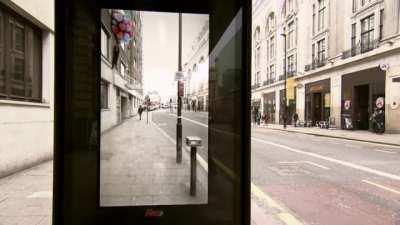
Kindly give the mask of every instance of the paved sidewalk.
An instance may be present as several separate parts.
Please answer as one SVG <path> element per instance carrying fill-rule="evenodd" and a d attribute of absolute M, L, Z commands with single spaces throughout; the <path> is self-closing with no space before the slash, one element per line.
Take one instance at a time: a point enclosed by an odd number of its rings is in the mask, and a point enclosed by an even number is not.
<path fill-rule="evenodd" d="M 189 195 L 190 179 L 190 160 L 186 151 L 183 149 L 183 159 L 181 164 L 176 164 L 176 148 L 174 144 L 158 130 L 156 126 L 152 123 L 147 124 L 145 119 L 140 121 L 135 117 L 128 120 L 119 126 L 102 135 L 101 144 L 101 165 L 100 180 L 101 184 L 100 191 L 101 196 L 100 201 L 102 206 L 150 205 L 193 204 L 198 204 L 207 203 L 207 179 L 203 179 L 205 171 L 199 166 L 197 166 L 197 194 L 195 198 Z"/>
<path fill-rule="evenodd" d="M 0 179 L 0 225 L 51 225 L 52 196 L 52 184 L 53 166 L 52 161 L 37 166 Z"/>
<path fill-rule="evenodd" d="M 400 146 L 400 134 L 376 134 L 369 131 L 356 131 L 337 129 L 323 129 L 315 127 L 295 127 L 288 124 L 287 129 L 283 129 L 283 125 L 275 124 L 266 124 L 268 125 L 254 126 L 251 127 L 256 131 L 261 131 L 267 128 L 268 129 L 280 130 L 289 132 L 293 132 L 313 135 L 352 140 L 367 142 L 379 144 L 387 144 L 396 146 Z"/>

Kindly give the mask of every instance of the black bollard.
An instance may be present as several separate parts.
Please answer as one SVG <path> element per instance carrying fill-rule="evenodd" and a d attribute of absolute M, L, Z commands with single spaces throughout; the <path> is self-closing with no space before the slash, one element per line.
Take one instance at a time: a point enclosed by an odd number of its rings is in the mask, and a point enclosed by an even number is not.
<path fill-rule="evenodd" d="M 197 171 L 197 161 L 196 157 L 197 153 L 197 147 L 191 147 L 191 151 L 190 155 L 191 157 L 190 165 L 191 169 L 190 188 L 190 194 L 191 196 L 195 196 L 196 194 L 196 189 Z"/>

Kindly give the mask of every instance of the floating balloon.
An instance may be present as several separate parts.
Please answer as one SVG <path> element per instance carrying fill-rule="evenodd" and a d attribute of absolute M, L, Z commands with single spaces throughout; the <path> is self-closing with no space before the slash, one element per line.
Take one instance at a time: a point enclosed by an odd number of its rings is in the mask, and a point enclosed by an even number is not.
<path fill-rule="evenodd" d="M 113 10 L 112 14 L 112 18 L 111 22 L 112 26 L 112 31 L 118 40 L 119 41 L 124 43 L 128 43 L 132 37 L 133 35 L 133 30 L 134 26 L 128 15 L 124 15 L 123 11 L 119 10 Z"/>

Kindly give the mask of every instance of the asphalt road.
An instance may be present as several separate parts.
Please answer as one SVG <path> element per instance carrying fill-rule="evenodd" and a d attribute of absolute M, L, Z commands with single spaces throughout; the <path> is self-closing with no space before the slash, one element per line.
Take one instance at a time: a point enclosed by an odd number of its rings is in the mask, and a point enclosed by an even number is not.
<path fill-rule="evenodd" d="M 314 136 L 310 135 L 291 133 L 263 128 L 258 128 L 252 130 L 252 182 L 264 192 L 282 205 L 304 224 L 317 225 L 400 225 L 400 148 L 389 146 Z M 199 153 L 207 160 L 207 113 L 183 112 L 183 137 L 190 135 L 200 136 L 204 140 L 205 146 Z M 176 112 L 173 114 L 163 111 L 152 112 L 152 120 L 171 136 L 175 138 L 176 120 Z"/>

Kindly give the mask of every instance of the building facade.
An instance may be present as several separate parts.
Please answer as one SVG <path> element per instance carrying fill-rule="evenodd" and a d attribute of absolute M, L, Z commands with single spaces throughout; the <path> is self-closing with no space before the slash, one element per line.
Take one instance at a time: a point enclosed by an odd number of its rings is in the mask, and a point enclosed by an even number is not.
<path fill-rule="evenodd" d="M 209 102 L 208 98 L 209 82 L 209 62 L 208 58 L 209 52 L 209 21 L 207 20 L 204 24 L 196 39 L 193 40 L 192 51 L 190 51 L 187 62 L 184 65 L 183 69 L 187 72 L 185 81 L 184 100 L 184 108 L 199 111 L 208 111 Z"/>
<path fill-rule="evenodd" d="M 30 1 L 18 0 L 3 0 L 0 4 L 0 132 L 1 139 L 0 146 L 0 176 L 3 176 L 45 160 L 51 159 L 53 151 L 53 142 L 54 84 L 54 2 L 50 0 L 34 0 Z"/>
<path fill-rule="evenodd" d="M 107 130 L 119 124 L 129 117 L 136 115 L 139 105 L 143 103 L 144 99 L 143 94 L 142 59 L 142 24 L 140 12 L 136 11 L 121 11 L 126 15 L 130 17 L 134 25 L 134 34 L 131 40 L 127 43 L 119 43 L 117 39 L 111 30 L 111 16 L 112 10 L 102 10 L 101 15 L 101 20 L 102 24 L 101 31 L 101 117 L 101 132 Z"/>
<path fill-rule="evenodd" d="M 253 108 L 267 115 L 268 123 L 279 123 L 282 116 L 283 108 L 286 103 L 290 119 L 296 111 L 300 120 L 315 125 L 322 121 L 327 121 L 333 126 L 344 129 L 371 130 L 370 116 L 377 107 L 385 110 L 385 123 L 386 131 L 390 133 L 400 133 L 399 107 L 400 95 L 400 72 L 400 16 L 399 0 L 353 0 L 349 1 L 329 0 L 310 0 L 306 1 L 290 0 L 280 1 L 276 0 L 268 1 L 253 1 L 253 45 L 252 86 Z M 273 48 L 276 52 L 271 53 L 271 42 Z M 271 74 L 271 64 L 274 70 Z M 286 49 L 285 38 L 282 34 L 286 35 Z M 286 89 L 284 84 L 286 76 Z M 271 29 L 271 20 L 273 25 Z"/>

